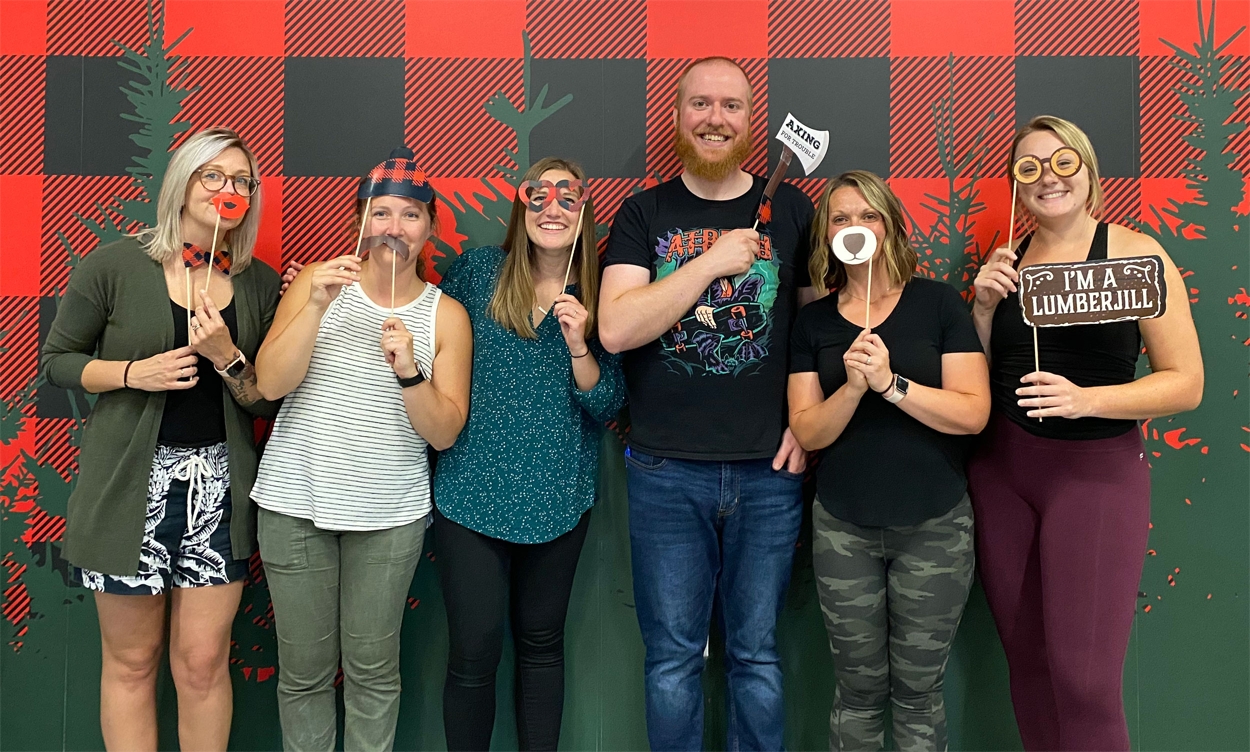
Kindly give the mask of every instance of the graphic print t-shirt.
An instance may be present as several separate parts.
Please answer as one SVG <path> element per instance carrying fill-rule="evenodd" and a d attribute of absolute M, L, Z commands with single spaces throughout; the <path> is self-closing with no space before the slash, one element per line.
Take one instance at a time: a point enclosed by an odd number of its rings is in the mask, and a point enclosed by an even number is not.
<path fill-rule="evenodd" d="M 773 457 L 787 423 L 786 392 L 787 350 L 798 288 L 810 285 L 807 266 L 812 203 L 800 190 L 783 182 L 772 201 L 771 221 L 760 226 L 761 240 L 755 263 L 745 274 L 715 280 L 678 322 L 657 340 L 626 353 L 623 363 L 631 420 L 629 444 L 648 454 L 696 460 L 731 460 Z M 703 200 L 690 192 L 679 177 L 628 198 L 615 217 L 602 265 L 627 264 L 649 268 L 653 282 L 665 278 L 709 249 L 724 231 L 752 227 L 766 181 L 756 176 L 751 190 L 738 198 L 722 201 Z"/>

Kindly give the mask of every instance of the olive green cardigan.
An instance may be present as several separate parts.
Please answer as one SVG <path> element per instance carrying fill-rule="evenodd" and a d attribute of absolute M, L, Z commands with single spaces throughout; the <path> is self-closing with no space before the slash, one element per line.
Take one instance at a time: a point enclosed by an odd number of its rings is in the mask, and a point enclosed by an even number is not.
<path fill-rule="evenodd" d="M 150 472 L 167 393 L 125 388 L 101 393 L 86 423 L 81 446 L 77 483 L 69 499 L 63 554 L 75 566 L 115 575 L 135 575 L 138 571 Z M 84 257 L 72 274 L 41 354 L 46 380 L 55 387 L 81 388 L 83 368 L 92 360 L 137 361 L 174 349 L 174 327 L 163 267 L 146 254 L 136 239 L 128 237 L 97 249 Z M 249 498 L 258 464 L 252 417 L 274 417 L 280 403 L 264 401 L 240 408 L 223 384 L 232 504 L 231 536 L 234 558 L 245 559 L 255 550 L 255 513 Z M 255 259 L 246 269 L 233 275 L 234 302 L 238 326 L 238 347 L 252 363 L 275 314 L 281 282 L 276 271 Z"/>

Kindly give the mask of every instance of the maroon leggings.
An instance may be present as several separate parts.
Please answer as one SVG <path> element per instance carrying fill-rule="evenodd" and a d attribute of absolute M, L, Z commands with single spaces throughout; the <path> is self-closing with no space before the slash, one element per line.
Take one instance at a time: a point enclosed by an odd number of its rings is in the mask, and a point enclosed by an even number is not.
<path fill-rule="evenodd" d="M 1148 537 L 1150 484 L 1142 440 L 1137 430 L 1109 439 L 1069 441 L 1036 437 L 996 413 L 968 467 L 969 490 L 975 511 L 978 570 L 1009 664 L 1011 694 L 1021 737 L 1026 750 L 1128 750 L 1129 742 L 1122 695 L 1123 669 Z"/>

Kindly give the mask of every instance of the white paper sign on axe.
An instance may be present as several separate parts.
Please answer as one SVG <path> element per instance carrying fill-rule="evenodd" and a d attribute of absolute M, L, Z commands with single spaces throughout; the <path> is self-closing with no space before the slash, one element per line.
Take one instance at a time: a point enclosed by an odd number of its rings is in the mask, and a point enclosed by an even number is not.
<path fill-rule="evenodd" d="M 827 153 L 829 137 L 828 131 L 816 131 L 805 126 L 794 117 L 792 113 L 788 113 L 776 138 L 784 144 L 778 165 L 767 184 L 752 229 L 757 229 L 762 224 L 768 224 L 771 220 L 771 203 L 780 182 L 784 179 L 786 171 L 793 158 L 797 156 L 806 174 L 810 175 L 822 161 Z"/>
<path fill-rule="evenodd" d="M 828 151 L 829 131 L 818 131 L 805 126 L 790 113 L 788 113 L 776 137 L 786 147 L 790 149 L 799 160 L 806 175 L 810 175 L 821 163 Z"/>

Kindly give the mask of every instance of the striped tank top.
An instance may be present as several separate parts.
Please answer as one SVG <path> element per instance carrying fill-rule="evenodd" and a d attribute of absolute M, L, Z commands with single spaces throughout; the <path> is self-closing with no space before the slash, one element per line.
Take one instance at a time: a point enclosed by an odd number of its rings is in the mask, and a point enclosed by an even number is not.
<path fill-rule="evenodd" d="M 418 520 L 432 509 L 426 441 L 413 430 L 404 406 L 401 389 L 380 345 L 383 323 L 390 311 L 367 298 L 358 283 L 344 287 L 322 317 L 305 379 L 283 401 L 259 467 L 251 498 L 263 509 L 312 521 L 320 529 L 342 531 L 368 531 L 392 528 Z M 413 336 L 415 362 L 427 379 L 432 377 L 436 313 L 441 291 L 428 282 L 416 300 L 394 311 Z"/>

